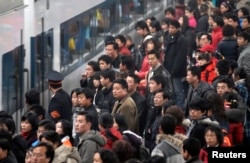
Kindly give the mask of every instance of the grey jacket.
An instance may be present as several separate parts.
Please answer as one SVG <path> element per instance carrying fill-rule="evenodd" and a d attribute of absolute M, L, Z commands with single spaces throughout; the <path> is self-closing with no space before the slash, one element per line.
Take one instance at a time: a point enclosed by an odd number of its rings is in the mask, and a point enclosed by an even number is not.
<path fill-rule="evenodd" d="M 78 151 L 80 155 L 81 159 L 80 163 L 89 163 L 93 162 L 93 156 L 94 154 L 98 149 L 106 144 L 104 137 L 102 137 L 100 133 L 96 131 L 92 131 L 92 130 L 84 134 L 79 136 L 80 141 L 79 142 L 78 147 Z"/>
<path fill-rule="evenodd" d="M 184 135 L 179 134 L 175 135 L 170 135 L 160 134 L 158 135 L 157 136 L 157 140 L 158 144 L 153 150 L 151 154 L 151 156 L 160 156 L 165 158 L 166 162 L 167 163 L 184 163 L 184 160 L 181 153 L 181 148 L 183 140 L 186 138 Z"/>
<path fill-rule="evenodd" d="M 244 68 L 246 70 L 247 74 L 250 74 L 250 63 L 249 65 L 250 61 L 250 44 L 249 42 L 246 46 L 246 48 L 242 50 L 242 51 L 239 56 L 238 61 L 237 59 L 238 66 Z"/>

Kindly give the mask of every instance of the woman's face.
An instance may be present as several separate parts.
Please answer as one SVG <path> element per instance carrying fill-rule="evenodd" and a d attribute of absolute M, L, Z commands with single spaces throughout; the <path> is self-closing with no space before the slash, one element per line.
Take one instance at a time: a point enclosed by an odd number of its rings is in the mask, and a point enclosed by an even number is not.
<path fill-rule="evenodd" d="M 155 47 L 154 48 L 154 43 L 150 41 L 150 42 L 147 43 L 147 51 L 150 51 L 154 49 Z"/>
<path fill-rule="evenodd" d="M 71 99 L 72 101 L 73 106 L 76 107 L 78 106 L 77 98 L 77 94 L 74 92 L 72 95 Z"/>
<path fill-rule="evenodd" d="M 96 79 L 94 79 L 93 82 L 94 87 L 97 88 L 101 85 L 100 80 Z"/>
<path fill-rule="evenodd" d="M 102 163 L 103 162 L 101 158 L 99 153 L 97 151 L 94 155 L 93 159 L 93 163 Z"/>
<path fill-rule="evenodd" d="M 220 10 L 221 14 L 222 14 L 228 11 L 228 8 L 225 6 L 224 5 L 220 5 Z"/>
<path fill-rule="evenodd" d="M 56 123 L 56 132 L 60 135 L 64 134 L 63 133 L 62 123 L 61 122 L 57 122 L 59 123 Z"/>
<path fill-rule="evenodd" d="M 181 26 L 183 25 L 183 17 L 180 17 L 179 20 L 178 20 Z"/>
<path fill-rule="evenodd" d="M 245 17 L 244 16 L 242 10 L 238 10 L 237 14 L 239 18 Z"/>
<path fill-rule="evenodd" d="M 206 144 L 210 147 L 216 147 L 217 144 L 218 146 L 218 142 L 217 137 L 215 133 L 216 132 L 210 131 L 212 130 L 208 130 L 205 134 L 205 136 Z"/>
<path fill-rule="evenodd" d="M 30 122 L 27 120 L 23 121 L 21 121 L 21 131 L 24 132 L 30 132 L 32 130 L 32 126 Z"/>

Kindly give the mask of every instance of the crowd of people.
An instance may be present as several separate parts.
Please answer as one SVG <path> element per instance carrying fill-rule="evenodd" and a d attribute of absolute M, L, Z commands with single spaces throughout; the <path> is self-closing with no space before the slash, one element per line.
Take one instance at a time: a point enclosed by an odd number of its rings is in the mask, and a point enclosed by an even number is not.
<path fill-rule="evenodd" d="M 52 71 L 47 75 L 50 91 L 53 93 L 48 108 L 40 105 L 40 93 L 34 89 L 29 90 L 25 95 L 27 110 L 21 118 L 21 126 L 15 126 L 14 119 L 3 110 L 0 114 L 0 163 L 6 162 L 11 163 L 58 163 L 62 162 L 75 163 L 113 163 L 172 163 L 176 162 L 199 163 L 208 163 L 208 147 L 229 147 L 250 145 L 250 45 L 250 18 L 248 4 L 227 0 L 189 0 L 187 4 L 182 0 L 178 0 L 175 8 L 170 7 L 165 10 L 165 16 L 163 20 L 157 20 L 154 16 L 135 23 L 135 29 L 142 42 L 136 46 L 130 36 L 126 35 L 109 36 L 105 38 L 105 54 L 101 55 L 97 61 L 89 61 L 81 78 L 79 85 L 70 92 L 66 92 L 62 89 L 63 75 L 56 71 Z M 21 127 L 21 133 L 15 134 L 15 127 Z"/>

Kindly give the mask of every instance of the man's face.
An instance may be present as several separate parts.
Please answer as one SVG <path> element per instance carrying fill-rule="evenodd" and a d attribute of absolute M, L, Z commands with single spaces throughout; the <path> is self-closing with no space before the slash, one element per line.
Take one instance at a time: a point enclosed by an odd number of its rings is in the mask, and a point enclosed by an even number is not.
<path fill-rule="evenodd" d="M 165 18 L 174 19 L 174 14 L 173 16 L 170 12 L 166 12 L 165 17 Z"/>
<path fill-rule="evenodd" d="M 158 65 L 159 61 L 156 56 L 155 54 L 148 54 L 148 62 L 150 67 L 154 68 Z"/>
<path fill-rule="evenodd" d="M 108 79 L 106 79 L 102 76 L 100 76 L 100 80 L 101 84 L 103 87 L 107 87 Z"/>
<path fill-rule="evenodd" d="M 149 87 L 150 93 L 154 93 L 155 92 L 161 88 L 161 84 L 157 84 L 154 80 L 150 80 L 149 83 Z"/>
<path fill-rule="evenodd" d="M 238 22 L 236 22 L 231 18 L 228 19 L 228 24 L 234 27 L 235 29 L 238 25 Z"/>
<path fill-rule="evenodd" d="M 114 59 L 117 53 L 117 49 L 116 51 L 111 43 L 110 45 L 107 45 L 106 48 L 106 54 L 108 55 L 113 59 Z"/>
<path fill-rule="evenodd" d="M 100 70 L 102 71 L 110 68 L 110 64 L 107 64 L 105 61 L 101 60 L 100 59 L 99 64 Z"/>
<path fill-rule="evenodd" d="M 246 41 L 243 37 L 239 37 L 238 35 L 237 39 L 237 43 L 239 47 L 241 47 L 245 45 L 246 43 L 247 45 L 247 39 Z"/>
<path fill-rule="evenodd" d="M 89 65 L 87 65 L 85 69 L 85 71 L 86 77 L 90 77 L 94 75 L 95 72 L 94 71 L 93 67 Z"/>
<path fill-rule="evenodd" d="M 137 35 L 144 36 L 144 30 L 141 28 L 136 28 L 136 32 L 139 34 Z"/>
<path fill-rule="evenodd" d="M 46 147 L 42 146 L 38 146 L 40 147 L 35 147 L 32 152 L 32 159 L 34 163 L 47 163 L 51 160 L 50 159 L 46 157 L 46 153 L 47 151 Z"/>
<path fill-rule="evenodd" d="M 200 110 L 190 108 L 189 111 L 189 115 L 191 120 L 199 120 L 203 115 L 202 111 Z"/>
<path fill-rule="evenodd" d="M 169 25 L 169 34 L 171 35 L 175 35 L 173 34 L 177 33 L 178 30 L 179 29 L 172 25 Z"/>
<path fill-rule="evenodd" d="M 159 92 L 155 94 L 154 97 L 154 106 L 159 107 L 159 106 L 163 106 L 164 102 L 165 104 L 166 99 L 163 98 L 163 92 Z"/>
<path fill-rule="evenodd" d="M 114 98 L 118 99 L 118 100 L 124 97 L 127 93 L 126 89 L 124 88 L 122 88 L 121 84 L 115 83 L 113 85 L 113 90 L 112 90 Z"/>
<path fill-rule="evenodd" d="M 231 92 L 231 91 L 227 84 L 225 83 L 218 83 L 217 86 L 216 91 L 217 89 L 217 93 L 221 96 L 225 95 L 223 94 L 227 92 Z"/>
<path fill-rule="evenodd" d="M 91 126 L 91 125 L 90 123 L 86 121 L 86 119 L 85 115 L 77 115 L 77 117 L 75 123 L 75 130 L 77 134 L 83 134 L 90 130 Z"/>
<path fill-rule="evenodd" d="M 189 84 L 193 84 L 196 78 L 196 77 L 192 75 L 191 71 L 187 71 L 187 74 L 186 79 Z"/>
<path fill-rule="evenodd" d="M 249 23 L 247 19 L 244 18 L 242 21 L 242 29 L 245 29 L 249 27 Z"/>
<path fill-rule="evenodd" d="M 128 85 L 128 92 L 132 92 L 135 91 L 138 85 L 138 84 L 135 83 L 133 78 L 129 76 L 126 78 L 126 81 Z"/>
<path fill-rule="evenodd" d="M 212 42 L 208 40 L 207 35 L 202 35 L 199 42 L 200 43 L 200 47 L 203 47 L 204 45 L 208 45 Z"/>
<path fill-rule="evenodd" d="M 91 104 L 91 100 L 86 98 L 85 94 L 79 94 L 78 97 L 78 103 L 80 107 L 87 107 Z"/>

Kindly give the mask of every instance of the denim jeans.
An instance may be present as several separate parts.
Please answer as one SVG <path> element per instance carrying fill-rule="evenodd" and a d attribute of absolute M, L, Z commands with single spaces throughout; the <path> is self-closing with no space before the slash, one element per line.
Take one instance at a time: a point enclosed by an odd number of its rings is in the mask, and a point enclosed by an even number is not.
<path fill-rule="evenodd" d="M 173 84 L 175 95 L 175 99 L 174 99 L 177 105 L 183 109 L 184 111 L 185 97 L 184 90 L 182 80 L 182 78 L 172 78 Z"/>

